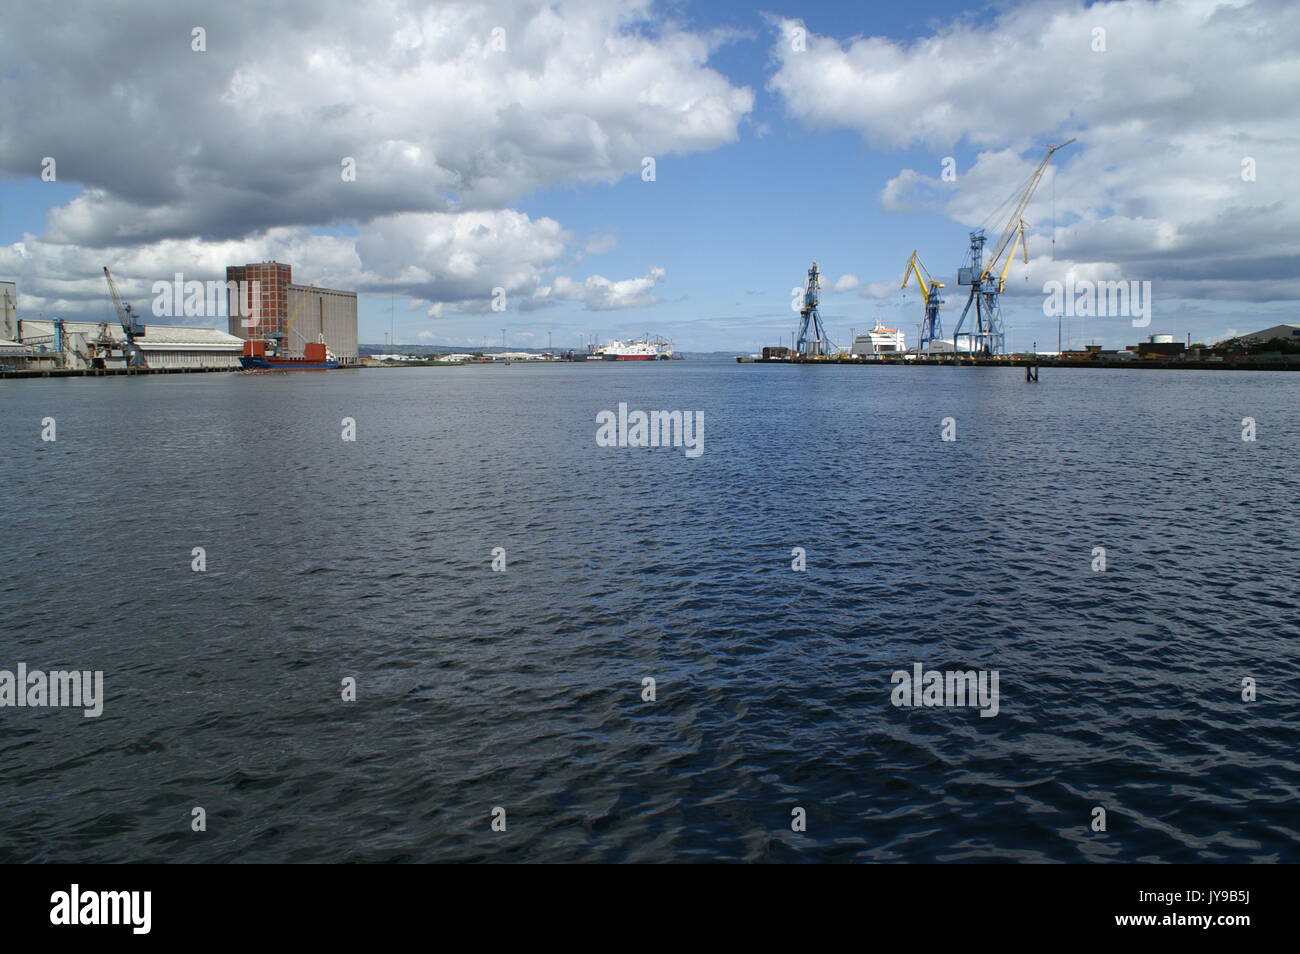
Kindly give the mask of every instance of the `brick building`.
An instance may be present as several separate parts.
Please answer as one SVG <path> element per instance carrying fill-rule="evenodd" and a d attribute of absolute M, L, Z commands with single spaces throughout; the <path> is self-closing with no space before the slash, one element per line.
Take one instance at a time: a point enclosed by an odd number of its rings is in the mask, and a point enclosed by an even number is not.
<path fill-rule="evenodd" d="M 239 308 L 231 301 L 229 325 L 230 333 L 244 339 L 271 339 L 280 341 L 284 354 L 301 355 L 306 344 L 323 340 L 332 353 L 343 363 L 356 362 L 358 353 L 357 292 L 292 284 L 292 266 L 274 261 L 237 266 L 229 266 L 226 271 L 226 282 L 242 282 L 246 299 Z M 255 286 L 261 309 L 254 327 L 244 327 L 252 308 Z"/>

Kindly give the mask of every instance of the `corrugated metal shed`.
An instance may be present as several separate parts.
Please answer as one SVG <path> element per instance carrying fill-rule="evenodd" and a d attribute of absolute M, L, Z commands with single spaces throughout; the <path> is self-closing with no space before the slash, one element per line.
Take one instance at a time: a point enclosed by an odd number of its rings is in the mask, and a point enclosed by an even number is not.
<path fill-rule="evenodd" d="M 296 285 L 290 285 L 288 311 L 290 316 L 296 315 L 286 343 L 288 350 L 295 353 L 301 353 L 306 343 L 319 341 L 322 337 L 331 351 L 339 358 L 356 358 L 358 351 L 357 297 L 355 292 Z M 305 295 L 307 301 L 300 302 Z"/>

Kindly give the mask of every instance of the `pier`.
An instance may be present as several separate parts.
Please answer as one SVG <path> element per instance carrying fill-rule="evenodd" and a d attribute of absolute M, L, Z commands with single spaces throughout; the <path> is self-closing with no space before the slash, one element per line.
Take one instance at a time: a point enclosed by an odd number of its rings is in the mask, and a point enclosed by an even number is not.
<path fill-rule="evenodd" d="M 1300 371 L 1300 361 L 1256 360 L 1193 361 L 1140 358 L 1112 360 L 1078 358 L 1060 359 L 1027 356 L 987 357 L 866 358 L 850 356 L 808 356 L 793 355 L 784 357 L 759 357 L 741 356 L 736 358 L 737 363 L 823 365 L 850 365 L 866 367 L 926 366 L 937 367 L 1025 367 L 1027 374 L 1032 366 L 1034 382 L 1039 368 L 1127 369 L 1136 370 L 1177 370 Z"/>
<path fill-rule="evenodd" d="M 53 378 L 76 377 L 128 376 L 168 374 L 207 373 L 230 373 L 243 371 L 241 367 L 201 367 L 151 368 L 60 368 L 5 370 L 0 371 L 0 379 L 19 378 Z"/>

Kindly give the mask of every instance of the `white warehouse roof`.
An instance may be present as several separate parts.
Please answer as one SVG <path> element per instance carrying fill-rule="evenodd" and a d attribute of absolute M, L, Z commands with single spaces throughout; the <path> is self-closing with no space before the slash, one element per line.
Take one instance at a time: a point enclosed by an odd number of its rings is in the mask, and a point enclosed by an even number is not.
<path fill-rule="evenodd" d="M 243 339 L 215 328 L 175 325 L 145 324 L 145 333 L 138 343 L 146 350 L 186 350 L 243 351 Z M 23 339 L 44 336 L 52 336 L 54 332 L 53 321 L 22 319 L 21 324 Z M 82 334 L 94 339 L 100 332 L 100 322 L 64 322 L 64 334 Z M 121 326 L 113 321 L 106 326 L 109 336 L 119 343 L 123 338 Z"/>

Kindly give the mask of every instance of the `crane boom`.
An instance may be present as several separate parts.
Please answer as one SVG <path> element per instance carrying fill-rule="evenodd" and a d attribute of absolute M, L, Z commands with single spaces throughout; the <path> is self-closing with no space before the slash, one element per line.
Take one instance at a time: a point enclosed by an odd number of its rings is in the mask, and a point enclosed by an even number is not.
<path fill-rule="evenodd" d="M 1022 251 L 1024 264 L 1028 264 L 1027 240 L 1025 234 L 1028 225 L 1022 219 L 1016 232 L 1016 238 L 999 276 L 998 287 L 998 293 L 1005 292 L 1006 280 L 1012 263 L 1015 259 L 1017 248 Z"/>
<path fill-rule="evenodd" d="M 1003 229 L 982 277 L 986 277 L 991 274 L 1009 244 L 1019 231 L 1023 237 L 1021 217 L 1036 189 L 1054 153 L 1076 141 L 1075 137 L 1058 144 L 1051 146 L 1032 174 Z"/>
<path fill-rule="evenodd" d="M 943 284 L 933 280 L 919 258 L 918 251 L 914 250 L 905 268 L 901 289 L 906 289 L 910 276 L 915 274 L 919 286 L 924 295 L 929 296 L 932 285 L 938 288 L 944 288 Z"/>
<path fill-rule="evenodd" d="M 130 304 L 123 302 L 115 282 L 108 267 L 104 265 L 103 269 L 114 306 L 125 337 L 125 343 L 123 349 L 128 367 L 147 367 L 143 351 L 136 342 L 136 338 L 145 336 L 145 328 L 137 319 Z"/>

